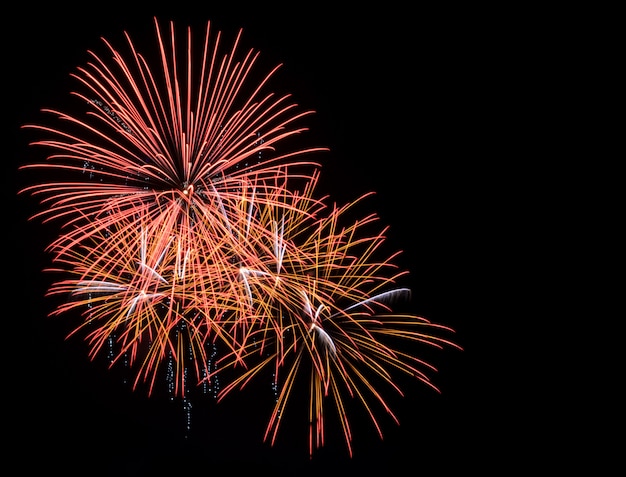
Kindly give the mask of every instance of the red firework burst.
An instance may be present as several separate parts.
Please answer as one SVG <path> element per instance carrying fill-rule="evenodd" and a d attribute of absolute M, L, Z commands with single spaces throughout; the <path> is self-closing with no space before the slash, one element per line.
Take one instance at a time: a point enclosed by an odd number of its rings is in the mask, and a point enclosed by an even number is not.
<path fill-rule="evenodd" d="M 396 343 L 419 343 L 437 347 L 459 347 L 441 334 L 453 331 L 417 315 L 392 312 L 393 301 L 408 296 L 409 290 L 395 285 L 406 272 L 396 265 L 397 254 L 384 255 L 385 229 L 369 234 L 368 229 L 379 221 L 375 213 L 350 223 L 346 215 L 366 195 L 342 207 L 327 207 L 326 198 L 315 197 L 320 165 L 308 157 L 326 148 L 288 148 L 289 140 L 307 129 L 297 124 L 312 111 L 301 111 L 288 95 L 279 96 L 265 90 L 277 67 L 257 82 L 250 81 L 259 52 L 239 53 L 241 30 L 227 53 L 221 54 L 221 33 L 213 36 L 207 23 L 199 65 L 192 58 L 192 31 L 187 28 L 185 47 L 181 55 L 172 22 L 166 37 L 155 19 L 159 61 L 154 69 L 126 34 L 129 52 L 127 58 L 105 41 L 110 57 L 108 61 L 91 52 L 91 61 L 73 74 L 81 88 L 72 94 L 81 100 L 82 110 L 72 114 L 46 109 L 58 122 L 57 126 L 26 125 L 47 138 L 32 143 L 52 150 L 46 162 L 22 167 L 50 172 L 63 179 L 46 180 L 21 190 L 41 198 L 43 209 L 33 217 L 60 223 L 62 232 L 49 246 L 55 271 L 63 275 L 48 292 L 67 299 L 52 312 L 54 316 L 76 311 L 83 319 L 72 334 L 85 333 L 92 359 L 115 341 L 114 363 L 125 356 L 136 372 L 135 383 L 149 382 L 149 394 L 165 368 L 174 362 L 173 394 L 185 397 L 188 381 L 199 383 L 227 370 L 238 373 L 221 391 L 220 399 L 241 387 L 269 366 L 279 378 L 278 397 L 264 437 L 274 443 L 297 376 L 309 374 L 310 451 L 324 444 L 326 402 L 336 410 L 350 455 L 353 441 L 347 401 L 355 398 L 365 409 L 382 438 L 375 405 L 396 419 L 378 386 L 401 392 L 393 377 L 396 372 L 408 374 L 436 389 L 427 376 L 432 367 Z M 205 346 L 218 342 L 227 350 L 212 370 Z"/>

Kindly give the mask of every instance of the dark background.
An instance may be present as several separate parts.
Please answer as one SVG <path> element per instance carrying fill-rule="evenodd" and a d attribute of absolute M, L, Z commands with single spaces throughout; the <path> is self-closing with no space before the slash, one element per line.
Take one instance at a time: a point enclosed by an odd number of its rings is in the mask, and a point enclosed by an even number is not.
<path fill-rule="evenodd" d="M 510 245 L 512 235 L 528 244 L 535 240 L 520 219 L 527 173 L 535 164 L 532 152 L 547 123 L 529 125 L 526 115 L 535 108 L 540 77 L 550 86 L 554 46 L 536 47 L 537 38 L 546 34 L 542 18 L 520 23 L 520 12 L 447 5 L 431 7 L 386 3 L 375 8 L 346 8 L 318 3 L 286 8 L 177 1 L 167 6 L 137 8 L 130 2 L 68 8 L 61 3 L 17 5 L 6 21 L 13 26 L 5 41 L 4 73 L 8 128 L 4 195 L 11 227 L 5 234 L 11 267 L 5 299 L 14 304 L 6 312 L 6 414 L 10 458 L 21 476 L 38 467 L 60 475 L 174 475 L 265 471 L 280 475 L 334 475 L 335 470 L 356 475 L 446 475 L 452 472 L 509 475 L 512 471 L 559 468 L 551 440 L 561 410 L 544 396 L 528 367 L 532 352 L 510 352 L 518 343 L 516 327 L 523 328 L 524 299 L 510 299 L 515 266 L 533 256 L 528 246 Z M 52 304 L 43 298 L 51 278 L 41 272 L 48 262 L 44 249 L 55 227 L 27 220 L 37 210 L 35 202 L 16 193 L 28 180 L 17 172 L 17 166 L 41 159 L 42 152 L 28 146 L 22 124 L 38 121 L 40 107 L 62 105 L 71 88 L 69 73 L 86 60 L 86 49 L 102 50 L 101 36 L 124 49 L 123 30 L 147 48 L 155 47 L 153 17 L 191 27 L 200 38 L 207 20 L 230 39 L 243 27 L 244 45 L 260 50 L 267 64 L 285 64 L 273 86 L 279 93 L 290 92 L 304 108 L 315 110 L 308 142 L 331 148 L 324 157 L 321 186 L 341 203 L 375 190 L 370 205 L 390 227 L 388 240 L 391 247 L 403 250 L 401 265 L 409 270 L 413 311 L 456 330 L 455 341 L 465 349 L 426 354 L 439 371 L 432 378 L 441 395 L 414 381 L 402 382 L 405 398 L 389 397 L 399 418 L 399 426 L 382 416 L 384 439 L 380 441 L 370 425 L 355 419 L 355 457 L 349 458 L 335 424 L 329 425 L 328 444 L 309 461 L 306 422 L 286 423 L 274 448 L 261 441 L 269 408 L 254 405 L 262 390 L 251 388 L 218 405 L 210 400 L 194 402 L 192 434 L 184 436 L 180 404 L 158 396 L 150 399 L 124 384 L 118 372 L 106 370 L 102 363 L 89 361 L 80 338 L 64 339 L 71 327 L 62 320 L 46 318 Z M 540 421 L 530 403 L 539 400 L 552 419 Z"/>

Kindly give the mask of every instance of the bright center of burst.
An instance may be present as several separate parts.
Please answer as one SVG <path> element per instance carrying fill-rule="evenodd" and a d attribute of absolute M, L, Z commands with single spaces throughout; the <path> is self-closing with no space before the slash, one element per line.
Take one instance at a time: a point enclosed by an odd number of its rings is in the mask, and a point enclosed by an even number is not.
<path fill-rule="evenodd" d="M 188 197 L 191 198 L 191 197 L 193 193 L 193 189 L 194 189 L 193 185 L 189 185 L 183 190 L 183 194 Z"/>

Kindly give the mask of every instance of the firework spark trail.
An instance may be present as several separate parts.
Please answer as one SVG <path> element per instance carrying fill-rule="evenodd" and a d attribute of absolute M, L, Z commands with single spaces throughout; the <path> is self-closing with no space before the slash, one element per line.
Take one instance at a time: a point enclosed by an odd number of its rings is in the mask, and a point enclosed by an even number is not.
<path fill-rule="evenodd" d="M 406 374 L 437 390 L 428 377 L 436 368 L 408 351 L 414 345 L 461 348 L 443 335 L 454 331 L 416 315 L 393 312 L 395 301 L 409 299 L 411 290 L 397 285 L 409 273 L 397 265 L 400 253 L 385 253 L 387 227 L 381 227 L 375 212 L 353 219 L 355 206 L 371 195 L 365 194 L 341 207 L 315 195 L 320 175 L 319 164 L 307 158 L 327 148 L 286 148 L 287 141 L 308 129 L 297 125 L 312 111 L 301 111 L 289 96 L 264 91 L 280 65 L 256 83 L 250 81 L 260 53 L 250 50 L 240 56 L 241 30 L 227 53 L 222 55 L 220 31 L 214 37 L 207 22 L 199 69 L 194 68 L 191 28 L 186 30 L 184 48 L 178 49 L 173 22 L 163 31 L 155 18 L 158 58 L 154 69 L 125 33 L 130 54 L 127 59 L 105 39 L 110 62 L 89 51 L 91 61 L 72 75 L 83 89 L 72 93 L 88 111 L 74 114 L 47 109 L 60 126 L 26 125 L 30 129 L 49 138 L 31 142 L 52 150 L 45 162 L 21 167 L 65 178 L 45 180 L 20 190 L 41 199 L 42 209 L 33 218 L 60 223 L 62 233 L 47 246 L 54 265 L 48 269 L 64 276 L 52 284 L 47 295 L 66 298 L 50 315 L 78 312 L 83 320 L 70 335 L 85 333 L 92 360 L 113 341 L 118 349 L 110 355 L 112 365 L 127 356 L 135 371 L 134 386 L 146 381 L 150 396 L 160 375 L 165 374 L 174 395 L 185 399 L 189 384 L 207 383 L 219 375 L 233 376 L 217 396 L 219 401 L 269 368 L 276 380 L 277 396 L 263 437 L 274 445 L 286 409 L 299 405 L 292 400 L 300 376 L 308 373 L 309 451 L 323 447 L 328 407 L 335 410 L 348 451 L 352 455 L 351 402 L 363 407 L 381 438 L 378 410 L 398 421 L 381 388 L 403 394 L 394 375 Z M 217 343 L 223 348 L 217 360 L 206 350 Z"/>

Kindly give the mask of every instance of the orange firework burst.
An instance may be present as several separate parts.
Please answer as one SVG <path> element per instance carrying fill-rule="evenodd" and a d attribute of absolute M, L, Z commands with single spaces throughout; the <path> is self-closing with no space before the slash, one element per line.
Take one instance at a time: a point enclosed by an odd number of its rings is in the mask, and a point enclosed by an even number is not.
<path fill-rule="evenodd" d="M 323 445 L 327 404 L 336 410 L 350 455 L 353 441 L 347 402 L 353 399 L 364 408 L 382 438 L 376 407 L 396 418 L 379 387 L 385 386 L 401 393 L 394 373 L 408 374 L 436 389 L 427 376 L 435 368 L 413 354 L 411 344 L 419 343 L 437 347 L 459 347 L 442 335 L 453 330 L 416 315 L 392 311 L 396 300 L 408 298 L 409 290 L 396 285 L 407 272 L 395 264 L 399 254 L 384 253 L 386 227 L 379 231 L 376 213 L 351 222 L 348 217 L 367 194 L 344 206 L 328 206 L 327 197 L 315 197 L 321 168 L 308 157 L 326 148 L 289 148 L 290 140 L 307 129 L 297 124 L 312 111 L 300 111 L 288 95 L 278 96 L 265 90 L 277 67 L 257 82 L 250 80 L 259 52 L 239 54 L 240 32 L 229 51 L 221 55 L 221 33 L 212 37 L 207 23 L 199 66 L 192 59 L 192 31 L 187 28 L 184 54 L 180 53 L 172 22 L 166 36 L 155 19 L 159 61 L 155 70 L 126 34 L 130 54 L 127 59 L 105 41 L 112 60 L 108 62 L 91 52 L 92 60 L 73 75 L 82 87 L 72 95 L 80 99 L 83 109 L 73 115 L 49 109 L 59 126 L 26 125 L 47 138 L 32 143 L 53 150 L 44 163 L 22 166 L 63 177 L 44 180 L 21 191 L 41 198 L 43 209 L 33 217 L 60 223 L 62 232 L 49 246 L 55 270 L 63 277 L 52 284 L 48 294 L 67 298 L 51 315 L 79 312 L 82 320 L 71 335 L 85 333 L 92 359 L 115 341 L 112 364 L 124 357 L 136 372 L 134 383 L 149 382 L 149 395 L 162 372 L 172 373 L 173 394 L 184 398 L 189 381 L 198 384 L 226 371 L 236 375 L 221 391 L 220 400 L 269 368 L 279 378 L 277 399 L 264 436 L 273 444 L 298 376 L 306 373 L 309 378 L 309 452 Z M 206 346 L 218 342 L 226 348 L 223 356 L 210 366 Z"/>
<path fill-rule="evenodd" d="M 261 285 L 259 297 L 264 310 L 262 324 L 250 334 L 256 338 L 242 349 L 243 355 L 222 358 L 220 366 L 236 365 L 242 361 L 249 364 L 255 356 L 262 358 L 256 365 L 247 367 L 239 377 L 221 391 L 221 398 L 243 385 L 268 365 L 275 365 L 275 375 L 284 375 L 265 437 L 274 442 L 297 376 L 307 368 L 310 373 L 309 405 L 310 439 L 310 452 L 324 444 L 324 407 L 326 401 L 334 405 L 340 420 L 348 450 L 352 454 L 352 433 L 347 410 L 347 399 L 356 399 L 366 410 L 381 437 L 382 433 L 371 402 L 375 402 L 398 422 L 375 383 L 380 381 L 401 394 L 400 388 L 394 382 L 394 370 L 410 375 L 436 389 L 427 376 L 434 369 L 431 365 L 405 351 L 407 342 L 421 343 L 440 348 L 446 346 L 459 347 L 454 343 L 437 335 L 453 331 L 417 315 L 391 312 L 394 302 L 408 298 L 409 289 L 395 287 L 396 280 L 407 272 L 400 271 L 394 262 L 398 254 L 378 258 L 385 240 L 385 230 L 373 235 L 364 232 L 379 219 L 373 214 L 346 226 L 340 224 L 355 201 L 341 208 L 333 207 L 331 211 L 317 219 L 306 218 L 306 226 L 298 214 L 282 221 L 281 243 L 298 243 L 297 247 L 283 248 L 282 267 L 272 272 L 255 275 L 255 285 Z M 393 342 L 405 344 L 395 348 Z"/>

